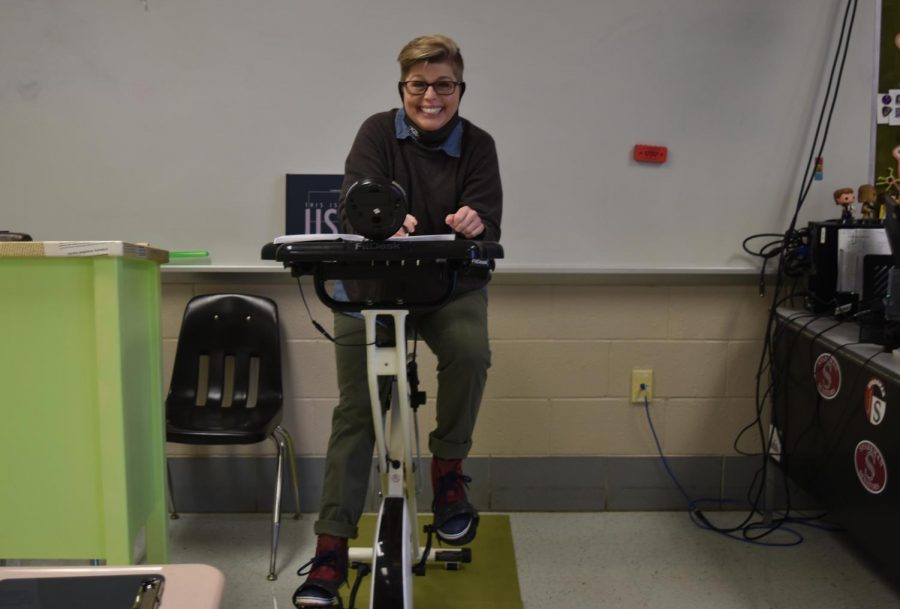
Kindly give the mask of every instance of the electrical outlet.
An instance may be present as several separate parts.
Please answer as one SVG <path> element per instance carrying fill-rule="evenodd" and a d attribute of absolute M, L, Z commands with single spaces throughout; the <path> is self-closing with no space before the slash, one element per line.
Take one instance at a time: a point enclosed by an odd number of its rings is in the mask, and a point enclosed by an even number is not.
<path fill-rule="evenodd" d="M 644 404 L 645 395 L 648 402 L 652 400 L 653 374 L 652 369 L 638 369 L 636 368 L 632 370 L 631 381 L 631 403 Z M 640 388 L 643 383 L 644 389 Z"/>

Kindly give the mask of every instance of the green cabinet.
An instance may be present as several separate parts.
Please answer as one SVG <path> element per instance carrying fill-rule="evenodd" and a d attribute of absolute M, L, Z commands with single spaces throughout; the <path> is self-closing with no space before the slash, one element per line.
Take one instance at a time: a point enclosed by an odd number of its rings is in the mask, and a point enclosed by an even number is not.
<path fill-rule="evenodd" d="M 165 432 L 161 362 L 160 303 L 160 250 L 153 256 L 86 256 L 64 257 L 12 255 L 0 245 L 0 493 L 0 559 L 99 559 L 116 566 L 135 562 L 135 543 L 144 536 L 147 563 L 166 563 L 168 554 L 165 484 Z"/>

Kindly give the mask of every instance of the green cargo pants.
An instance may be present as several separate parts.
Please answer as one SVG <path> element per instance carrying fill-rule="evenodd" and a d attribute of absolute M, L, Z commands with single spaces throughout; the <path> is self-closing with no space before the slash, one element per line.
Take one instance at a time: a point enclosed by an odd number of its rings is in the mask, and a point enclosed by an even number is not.
<path fill-rule="evenodd" d="M 408 332 L 415 329 L 438 359 L 437 373 L 436 428 L 429 434 L 429 448 L 434 456 L 449 459 L 466 458 L 471 447 L 473 431 L 490 365 L 490 353 L 487 329 L 487 297 L 486 288 L 465 293 L 437 310 L 421 314 L 411 313 L 408 319 Z M 335 346 L 340 400 L 333 413 L 332 430 L 327 450 L 323 488 L 319 518 L 315 524 L 315 533 L 354 538 L 358 535 L 357 524 L 364 507 L 372 461 L 374 437 L 367 377 L 364 323 L 361 319 L 335 312 L 334 335 L 339 343 L 352 346 Z M 393 331 L 382 328 L 385 339 L 393 337 Z"/>

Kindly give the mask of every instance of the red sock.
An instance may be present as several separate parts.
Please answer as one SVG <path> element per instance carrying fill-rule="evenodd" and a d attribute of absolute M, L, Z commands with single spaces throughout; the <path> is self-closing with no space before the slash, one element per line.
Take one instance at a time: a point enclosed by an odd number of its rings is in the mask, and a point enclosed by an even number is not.
<path fill-rule="evenodd" d="M 309 577 L 313 579 L 334 580 L 343 581 L 346 577 L 348 557 L 348 542 L 347 538 L 339 537 L 326 534 L 322 534 L 318 536 L 316 548 L 316 557 L 330 552 L 334 552 L 338 555 L 337 566 L 334 562 L 329 561 L 321 565 L 310 573 Z"/>
<path fill-rule="evenodd" d="M 444 505 L 465 499 L 466 495 L 464 483 L 462 479 L 462 459 L 442 459 L 437 457 L 433 457 L 431 467 L 431 471 L 433 490 L 436 495 L 443 491 L 444 494 L 440 497 L 439 504 Z M 452 486 L 442 489 L 442 479 L 449 474 L 455 474 Z"/>

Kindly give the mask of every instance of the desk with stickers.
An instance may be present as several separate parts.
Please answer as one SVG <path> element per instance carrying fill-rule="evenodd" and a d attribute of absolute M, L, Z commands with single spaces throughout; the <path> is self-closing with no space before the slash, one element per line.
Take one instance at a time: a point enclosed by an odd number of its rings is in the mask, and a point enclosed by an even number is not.
<path fill-rule="evenodd" d="M 773 343 L 775 360 L 772 422 L 778 434 L 781 446 L 780 463 L 786 474 L 814 497 L 828 513 L 828 520 L 840 523 L 866 554 L 882 565 L 893 578 L 900 574 L 900 564 L 896 560 L 896 551 L 900 544 L 900 528 L 895 525 L 900 509 L 900 355 L 885 351 L 882 346 L 858 342 L 858 325 L 802 311 L 781 308 L 778 313 Z"/>

